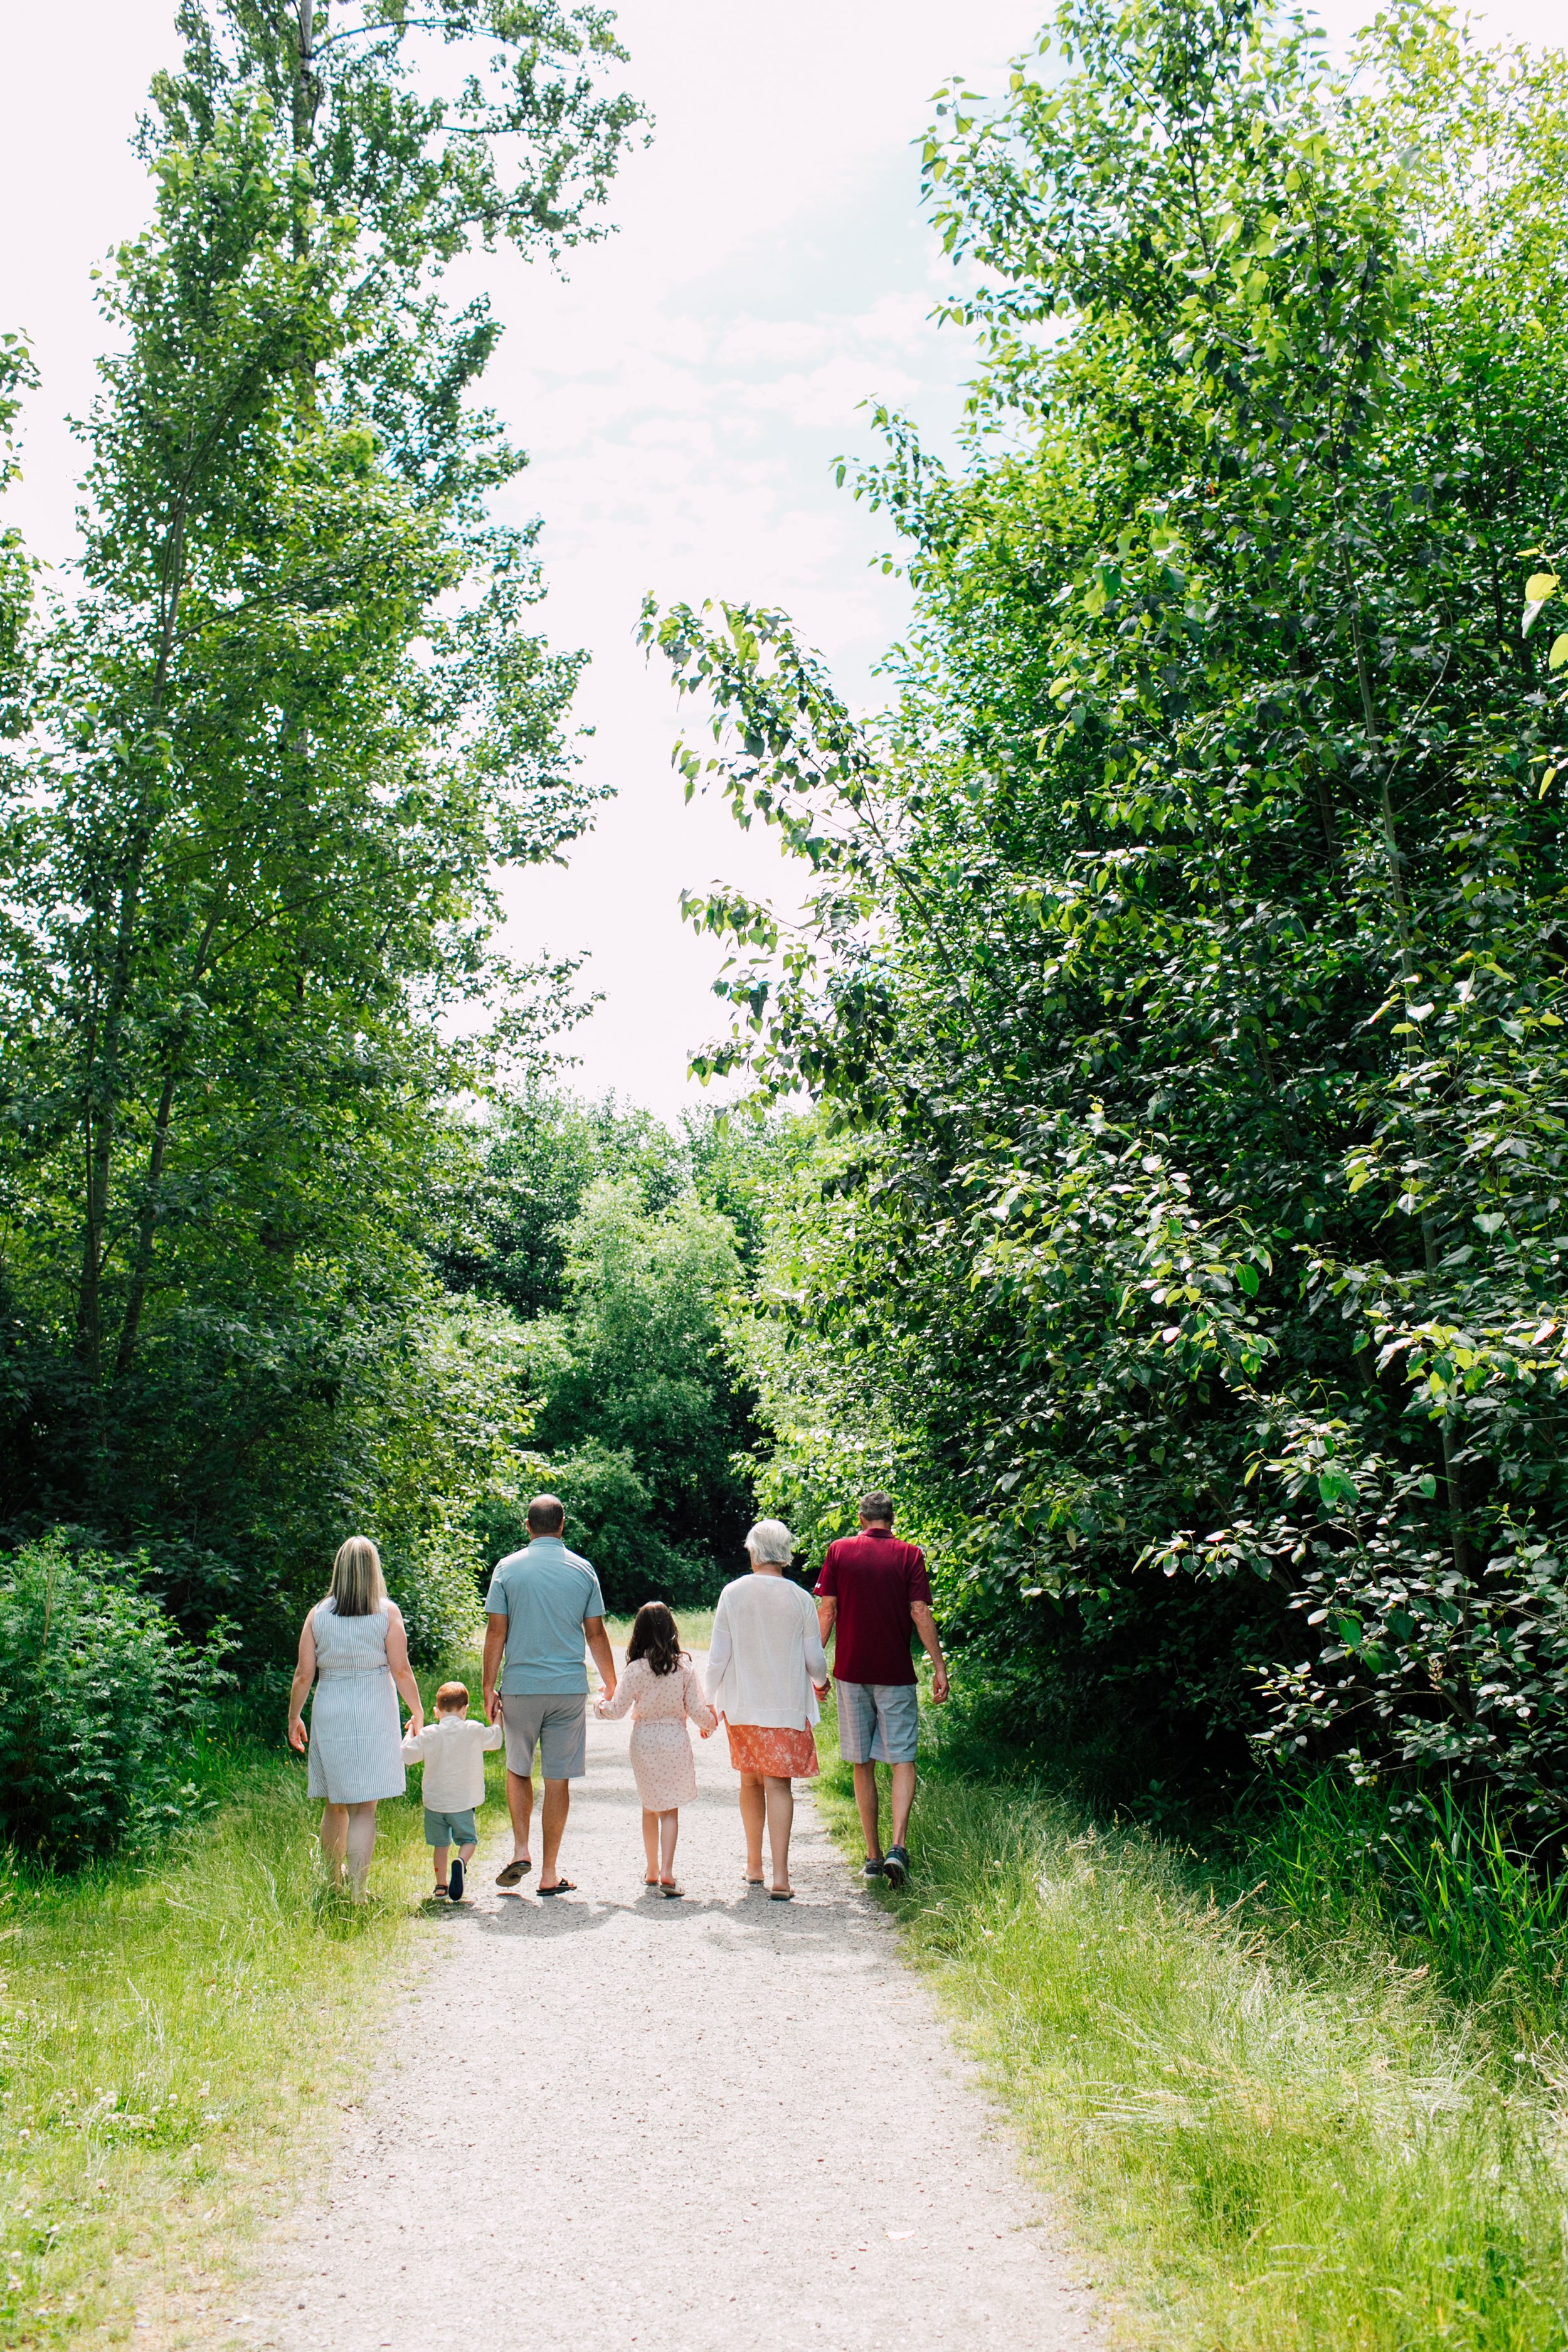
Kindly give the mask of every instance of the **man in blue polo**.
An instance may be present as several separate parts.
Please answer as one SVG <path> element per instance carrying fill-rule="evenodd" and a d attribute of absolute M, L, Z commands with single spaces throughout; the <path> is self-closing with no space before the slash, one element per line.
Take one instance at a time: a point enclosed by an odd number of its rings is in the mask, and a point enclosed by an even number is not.
<path fill-rule="evenodd" d="M 866 1843 L 865 1876 L 903 1887 L 910 1869 L 905 1842 L 915 1790 L 919 1722 L 916 1675 L 911 1658 L 911 1632 L 918 1636 L 932 1663 L 932 1699 L 940 1704 L 948 1696 L 948 1678 L 932 1612 L 931 1589 L 921 1549 L 893 1537 L 893 1498 L 879 1491 L 864 1495 L 859 1504 L 860 1533 L 828 1546 L 816 1589 L 822 1642 L 835 1638 L 834 1673 L 837 1687 L 840 1754 L 853 1765 L 855 1793 Z M 891 1841 L 885 1856 L 881 1848 L 877 1760 L 889 1763 L 891 1781 Z"/>
<path fill-rule="evenodd" d="M 527 1507 L 528 1546 L 497 1563 L 487 1595 L 483 1686 L 485 1718 L 503 1722 L 506 1737 L 507 1793 L 514 1842 L 513 1859 L 498 1874 L 497 1885 L 513 1888 L 530 1869 L 533 1757 L 538 1748 L 543 1779 L 543 1844 L 538 1894 L 546 1898 L 576 1890 L 558 1871 L 559 1850 L 569 1811 L 571 1780 L 585 1772 L 586 1644 L 610 1696 L 618 1679 L 604 1622 L 604 1602 L 594 1567 L 564 1546 L 564 1507 L 556 1496 L 542 1494 Z"/>

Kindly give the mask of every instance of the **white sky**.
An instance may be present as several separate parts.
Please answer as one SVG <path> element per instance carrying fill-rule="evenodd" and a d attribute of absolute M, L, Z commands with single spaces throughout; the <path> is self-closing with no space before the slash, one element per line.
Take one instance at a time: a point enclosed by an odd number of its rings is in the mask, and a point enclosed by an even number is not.
<path fill-rule="evenodd" d="M 668 757 L 681 720 L 665 677 L 632 645 L 641 596 L 747 599 L 785 606 L 827 656 L 852 699 L 871 695 L 870 667 L 901 627 L 903 590 L 872 567 L 887 530 L 832 484 L 831 459 L 873 447 L 858 403 L 875 397 L 906 408 L 945 441 L 967 365 L 963 340 L 925 318 L 952 277 L 918 213 L 915 154 L 933 88 L 955 69 L 978 91 L 996 90 L 1006 58 L 1033 41 L 1047 0 L 795 0 L 787 10 L 748 0 L 622 0 L 630 83 L 658 117 L 654 146 L 627 165 L 611 198 L 618 236 L 573 258 L 568 283 L 506 254 L 482 272 L 507 331 L 486 392 L 532 459 L 510 511 L 543 514 L 549 635 L 594 656 L 577 706 L 591 773 L 617 788 L 568 866 L 509 879 L 511 952 L 592 950 L 587 981 L 606 1001 L 574 1037 L 581 1087 L 616 1090 L 668 1114 L 701 1094 L 685 1076 L 686 1054 L 724 1026 L 710 988 L 721 954 L 679 923 L 679 890 L 721 877 L 773 893 L 795 888 L 767 839 L 740 834 L 717 804 L 684 804 Z M 0 207 L 11 228 L 0 263 L 0 324 L 29 333 L 45 378 L 27 412 L 25 478 L 6 511 L 46 558 L 68 555 L 79 450 L 60 420 L 89 406 L 99 337 L 88 273 L 95 258 L 146 215 L 145 180 L 125 143 L 153 68 L 173 56 L 173 0 L 81 0 L 68 13 L 0 0 L 9 96 L 0 103 Z M 1498 32 L 1562 39 L 1559 0 L 1508 0 L 1486 13 Z M 1337 0 L 1321 13 L 1338 35 L 1371 10 Z M 68 110 L 51 97 L 69 78 Z"/>

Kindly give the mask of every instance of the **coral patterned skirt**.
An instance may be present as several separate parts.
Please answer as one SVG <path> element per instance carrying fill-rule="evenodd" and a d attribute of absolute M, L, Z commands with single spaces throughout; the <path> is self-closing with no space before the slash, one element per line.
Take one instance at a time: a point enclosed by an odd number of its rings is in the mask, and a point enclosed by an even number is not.
<path fill-rule="evenodd" d="M 819 1769 L 812 1728 L 808 1726 L 801 1728 L 731 1724 L 725 1718 L 731 1766 L 739 1771 L 785 1779 L 815 1777 Z"/>

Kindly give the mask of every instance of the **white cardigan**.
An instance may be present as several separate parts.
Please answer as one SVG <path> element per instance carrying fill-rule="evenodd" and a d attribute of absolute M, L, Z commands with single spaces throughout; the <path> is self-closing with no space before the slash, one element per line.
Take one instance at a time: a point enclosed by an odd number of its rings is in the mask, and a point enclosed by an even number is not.
<path fill-rule="evenodd" d="M 781 1576 L 752 1572 L 726 1585 L 720 1598 L 710 1639 L 706 1682 L 709 1699 L 732 1724 L 801 1729 L 818 1721 L 820 1711 L 812 1684 L 825 1684 L 829 1676 L 814 1601 L 805 1591 Z"/>

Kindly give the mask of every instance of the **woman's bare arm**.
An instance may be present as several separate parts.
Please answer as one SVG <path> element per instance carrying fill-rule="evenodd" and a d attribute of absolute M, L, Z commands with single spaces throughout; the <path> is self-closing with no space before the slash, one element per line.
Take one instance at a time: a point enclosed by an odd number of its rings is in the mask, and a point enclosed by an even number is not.
<path fill-rule="evenodd" d="M 394 1602 L 387 1601 L 388 1627 L 386 1640 L 387 1661 L 395 1685 L 409 1708 L 411 1717 L 410 1731 L 417 1734 L 424 1727 L 423 1706 L 418 1686 L 409 1663 L 405 1629 L 400 1612 Z"/>
<path fill-rule="evenodd" d="M 303 1704 L 315 1678 L 317 1659 L 313 1628 L 314 1609 L 304 1621 L 300 1642 L 297 1664 L 290 1689 L 288 1717 L 288 1738 L 292 1748 L 300 1752 L 306 1749 L 308 1736 L 302 1718 Z"/>

